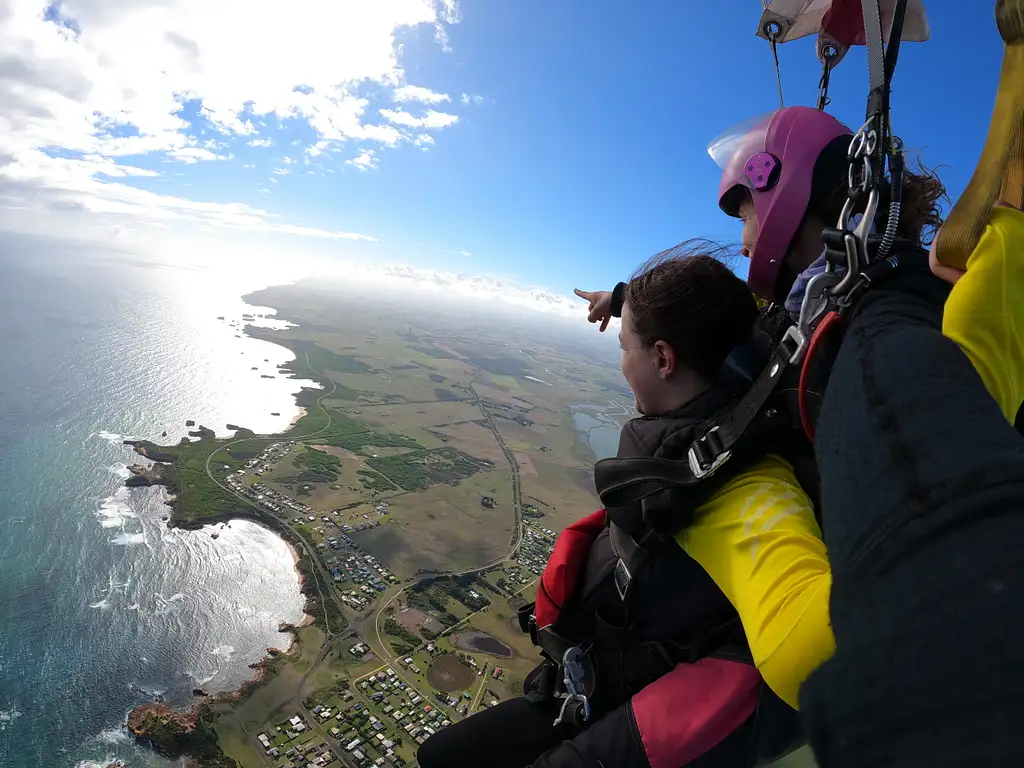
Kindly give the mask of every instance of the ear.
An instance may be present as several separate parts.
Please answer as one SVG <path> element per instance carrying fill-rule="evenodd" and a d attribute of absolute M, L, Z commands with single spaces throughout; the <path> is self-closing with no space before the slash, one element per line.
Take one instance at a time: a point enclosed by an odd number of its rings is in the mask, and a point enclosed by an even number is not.
<path fill-rule="evenodd" d="M 676 371 L 677 365 L 677 361 L 675 353 L 672 347 L 666 342 L 658 340 L 653 346 L 653 350 L 655 357 L 655 361 L 660 378 L 664 380 L 668 378 Z"/>

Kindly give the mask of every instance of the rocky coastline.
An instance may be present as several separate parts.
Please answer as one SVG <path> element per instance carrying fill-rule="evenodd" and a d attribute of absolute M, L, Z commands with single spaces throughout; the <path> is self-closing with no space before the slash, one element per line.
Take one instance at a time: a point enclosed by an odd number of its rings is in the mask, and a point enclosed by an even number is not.
<path fill-rule="evenodd" d="M 211 694 L 199 688 L 192 690 L 196 700 L 186 707 L 178 708 L 162 702 L 141 704 L 130 711 L 125 725 L 136 741 L 152 749 L 159 754 L 171 760 L 185 759 L 187 766 L 198 768 L 236 768 L 236 762 L 225 755 L 219 747 L 213 725 L 215 717 L 213 705 L 222 702 L 237 702 L 252 694 L 265 680 L 275 663 L 281 663 L 290 655 L 297 652 L 301 643 L 297 625 L 282 622 L 278 631 L 291 635 L 291 643 L 287 652 L 273 647 L 266 648 L 266 657 L 248 666 L 257 672 L 251 679 L 245 682 L 236 690 Z"/>
<path fill-rule="evenodd" d="M 160 463 L 155 463 L 149 467 L 139 464 L 134 464 L 127 467 L 127 469 L 131 474 L 125 481 L 126 487 L 146 487 L 156 485 L 166 485 L 166 480 L 163 473 L 164 464 Z"/>

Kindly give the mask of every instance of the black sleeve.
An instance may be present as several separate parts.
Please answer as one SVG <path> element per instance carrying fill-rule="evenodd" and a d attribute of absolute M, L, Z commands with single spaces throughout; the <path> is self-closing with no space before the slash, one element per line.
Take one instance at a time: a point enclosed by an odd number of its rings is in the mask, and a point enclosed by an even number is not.
<path fill-rule="evenodd" d="M 542 755 L 528 768 L 647 768 L 671 765 L 676 768 L 718 768 L 725 766 L 751 765 L 754 717 L 750 718 L 718 744 L 709 747 L 705 752 L 681 765 L 678 749 L 666 745 L 676 738 L 673 732 L 655 734 L 652 755 L 648 754 L 633 712 L 632 703 L 628 700 L 571 740 L 566 741 Z M 693 737 L 691 733 L 683 739 L 689 743 Z M 685 749 L 692 751 L 692 745 Z"/>
<path fill-rule="evenodd" d="M 603 717 L 577 736 L 548 751 L 532 764 L 529 768 L 594 768 L 601 766 L 620 768 L 650 768 L 631 715 L 630 705 L 628 701 Z"/>
<path fill-rule="evenodd" d="M 612 291 L 612 298 L 610 311 L 612 316 L 617 318 L 621 317 L 621 315 L 624 299 L 624 293 L 626 285 L 624 282 L 619 282 Z"/>
<path fill-rule="evenodd" d="M 821 473 L 823 529 L 833 572 L 830 612 L 836 643 L 836 654 L 810 677 L 800 693 L 800 710 L 819 765 L 840 768 L 887 766 L 996 766 L 1020 764 L 1024 745 L 1024 670 L 1020 650 L 1024 616 L 1024 441 L 1006 420 L 962 350 L 941 333 L 941 313 L 948 290 L 924 273 L 897 277 L 869 291 L 848 328 L 825 394 L 815 447 Z"/>

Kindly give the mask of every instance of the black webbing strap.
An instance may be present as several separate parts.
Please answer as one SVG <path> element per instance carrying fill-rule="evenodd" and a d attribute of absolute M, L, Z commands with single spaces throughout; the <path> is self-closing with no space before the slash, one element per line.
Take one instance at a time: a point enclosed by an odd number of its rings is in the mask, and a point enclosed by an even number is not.
<path fill-rule="evenodd" d="M 613 522 L 609 522 L 609 541 L 611 549 L 617 560 L 613 573 L 614 582 L 620 598 L 624 603 L 628 600 L 631 585 L 647 563 L 655 547 L 664 540 L 661 534 L 648 526 L 639 543 L 621 527 Z"/>
<path fill-rule="evenodd" d="M 792 337 L 788 333 L 777 346 L 768 363 L 752 386 L 734 407 L 730 409 L 724 419 L 695 441 L 689 452 L 689 464 L 694 477 L 699 480 L 710 474 L 728 458 L 776 389 L 784 371 L 793 360 L 798 348 Z"/>

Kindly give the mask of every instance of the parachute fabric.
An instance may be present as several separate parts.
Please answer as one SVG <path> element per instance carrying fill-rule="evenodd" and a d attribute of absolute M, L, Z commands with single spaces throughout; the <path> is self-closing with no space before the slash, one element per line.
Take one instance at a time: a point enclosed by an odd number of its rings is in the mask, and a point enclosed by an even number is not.
<path fill-rule="evenodd" d="M 936 241 L 935 254 L 938 261 L 944 265 L 962 270 L 985 230 L 993 205 L 1000 200 L 1021 208 L 1024 204 L 1024 0 L 998 0 L 995 13 L 998 28 L 1005 44 L 1005 50 L 992 120 L 979 163 L 966 189 L 954 206 Z"/>

